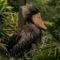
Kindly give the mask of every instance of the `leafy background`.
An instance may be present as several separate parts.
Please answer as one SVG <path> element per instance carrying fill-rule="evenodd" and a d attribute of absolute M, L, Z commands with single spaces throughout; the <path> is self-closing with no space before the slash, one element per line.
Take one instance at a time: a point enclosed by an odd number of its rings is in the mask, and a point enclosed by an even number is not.
<path fill-rule="evenodd" d="M 43 32 L 41 43 L 39 45 L 37 49 L 36 48 L 32 50 L 28 53 L 25 53 L 24 57 L 23 58 L 19 58 L 17 59 L 16 57 L 12 57 L 7 54 L 7 51 L 5 47 L 7 42 L 8 41 L 10 36 L 11 36 L 17 31 L 18 21 L 18 13 L 19 13 L 18 9 L 19 5 L 18 4 L 18 0 L 0 0 L 0 60 L 60 60 L 60 0 L 27 0 L 28 3 L 32 3 L 37 7 L 39 8 L 42 18 L 44 21 L 47 27 L 48 31 Z"/>

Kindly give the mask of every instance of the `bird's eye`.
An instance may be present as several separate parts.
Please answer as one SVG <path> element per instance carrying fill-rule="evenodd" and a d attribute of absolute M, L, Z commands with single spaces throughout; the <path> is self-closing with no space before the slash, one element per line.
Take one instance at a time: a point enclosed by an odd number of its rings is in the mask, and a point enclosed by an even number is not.
<path fill-rule="evenodd" d="M 40 19 L 40 13 L 38 13 L 34 15 L 31 17 L 35 16 L 33 17 L 38 18 Z"/>

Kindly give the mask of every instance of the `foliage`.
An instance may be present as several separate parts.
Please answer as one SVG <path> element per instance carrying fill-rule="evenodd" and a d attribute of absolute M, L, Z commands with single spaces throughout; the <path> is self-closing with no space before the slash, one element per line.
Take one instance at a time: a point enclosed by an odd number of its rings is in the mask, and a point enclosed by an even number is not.
<path fill-rule="evenodd" d="M 39 44 L 38 48 L 33 49 L 31 52 L 25 53 L 25 56 L 22 58 L 18 58 L 17 60 L 60 60 L 60 43 L 59 45 L 60 41 L 60 0 L 28 0 L 28 3 L 32 3 L 37 7 L 38 7 L 41 13 L 41 15 L 43 19 L 44 20 L 47 27 L 48 31 L 43 32 L 41 43 Z M 7 51 L 5 47 L 8 40 L 11 35 L 17 31 L 17 27 L 18 13 L 18 1 L 16 0 L 0 0 L 0 52 L 3 54 L 0 54 L 0 60 L 16 60 L 16 59 L 17 58 L 6 55 L 6 53 Z"/>
<path fill-rule="evenodd" d="M 2 51 L 3 52 L 4 50 L 3 51 L 1 49 L 5 49 L 5 46 L 4 45 L 5 43 L 7 43 L 8 38 L 9 39 L 9 36 L 13 35 L 11 33 L 14 33 L 16 31 L 16 28 L 17 28 L 17 12 L 12 12 L 13 7 L 9 5 L 7 2 L 8 0 L 0 0 L 0 50 L 1 50 L 0 52 Z M 10 32 L 11 31 L 11 33 Z M 2 43 L 2 42 L 4 42 Z M 4 43 L 4 44 L 3 43 Z"/>
<path fill-rule="evenodd" d="M 13 9 L 13 11 L 18 11 L 19 9 L 19 0 L 8 0 L 8 2 L 11 6 L 15 7 Z"/>

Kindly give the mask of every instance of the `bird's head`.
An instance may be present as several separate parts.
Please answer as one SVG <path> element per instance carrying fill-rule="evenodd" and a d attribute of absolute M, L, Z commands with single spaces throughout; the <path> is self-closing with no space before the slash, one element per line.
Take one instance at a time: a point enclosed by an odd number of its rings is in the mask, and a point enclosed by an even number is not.
<path fill-rule="evenodd" d="M 30 5 L 32 6 L 29 5 L 28 7 L 28 5 L 23 7 L 25 7 L 23 10 L 23 16 L 25 17 L 26 21 L 26 22 L 35 24 L 35 25 L 41 29 L 46 30 L 47 29 L 41 17 L 39 9 L 34 6 Z"/>

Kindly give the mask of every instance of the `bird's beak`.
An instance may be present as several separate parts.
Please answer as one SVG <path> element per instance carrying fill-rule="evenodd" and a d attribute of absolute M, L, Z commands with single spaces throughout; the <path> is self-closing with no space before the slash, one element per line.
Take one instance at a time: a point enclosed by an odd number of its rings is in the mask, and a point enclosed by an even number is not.
<path fill-rule="evenodd" d="M 38 13 L 34 15 L 33 14 L 32 19 L 33 23 L 38 27 L 45 30 L 47 29 L 43 21 L 42 20 L 41 15 L 40 17 L 40 13 Z"/>

